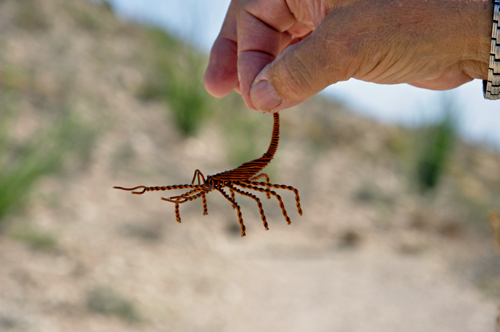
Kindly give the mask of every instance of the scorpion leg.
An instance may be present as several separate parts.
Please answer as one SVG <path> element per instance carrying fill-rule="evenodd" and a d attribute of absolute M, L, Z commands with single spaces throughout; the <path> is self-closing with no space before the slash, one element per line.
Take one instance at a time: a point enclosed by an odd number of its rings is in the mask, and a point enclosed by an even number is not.
<path fill-rule="evenodd" d="M 296 205 L 299 215 L 302 215 L 302 211 L 300 201 L 299 193 L 297 189 L 291 186 L 275 184 L 267 184 L 269 187 L 281 189 L 286 189 L 294 192 L 295 195 Z"/>
<path fill-rule="evenodd" d="M 176 219 L 178 223 L 181 223 L 181 219 L 179 209 L 179 204 L 177 201 L 175 204 L 175 209 Z"/>
<path fill-rule="evenodd" d="M 247 192 L 245 192 L 233 187 L 229 187 L 233 190 L 242 195 L 247 196 L 252 198 L 257 202 L 263 223 L 264 226 L 266 230 L 269 230 L 268 225 L 264 212 L 262 204 L 259 198 L 252 194 Z"/>
<path fill-rule="evenodd" d="M 233 200 L 233 201 L 237 200 L 235 198 L 234 190 L 233 192 L 233 187 L 229 186 L 229 190 L 230 190 L 231 197 Z M 235 207 L 233 204 L 233 209 L 235 209 Z"/>
<path fill-rule="evenodd" d="M 257 182 L 260 178 L 265 177 L 268 190 L 269 188 L 270 180 L 268 175 L 266 173 L 262 173 L 254 177 L 249 180 L 251 182 Z M 270 199 L 270 193 L 266 193 L 268 199 Z M 262 185 L 261 181 L 260 184 L 261 185 Z"/>
<path fill-rule="evenodd" d="M 202 197 L 203 207 L 203 213 L 204 215 L 208 215 L 207 203 L 206 199 L 206 195 L 203 193 Z"/>
<path fill-rule="evenodd" d="M 245 230 L 247 229 L 246 228 L 244 224 L 240 207 L 236 202 L 235 200 L 230 197 L 220 188 L 214 188 L 216 189 L 229 201 L 232 203 L 233 207 L 235 207 L 237 210 L 239 221 L 241 229 L 241 237 L 247 236 L 246 235 Z"/>
<path fill-rule="evenodd" d="M 177 199 L 184 199 L 188 196 L 197 192 L 202 191 L 203 191 L 201 196 L 203 201 L 203 213 L 204 215 L 208 215 L 207 205 L 206 198 L 206 189 L 204 188 L 198 188 L 187 192 L 181 195 L 175 196 L 170 197 L 169 199 L 174 201 Z M 182 203 L 186 201 L 181 202 Z M 166 200 L 168 199 L 163 199 Z"/>
<path fill-rule="evenodd" d="M 266 184 L 262 184 L 261 182 L 249 181 L 244 181 L 244 183 L 252 185 L 263 186 L 265 185 L 268 189 L 271 188 L 286 189 L 294 192 L 295 193 L 295 197 L 297 209 L 299 214 L 302 215 L 302 211 L 300 202 L 300 198 L 299 193 L 297 189 L 291 186 L 275 184 L 268 183 Z"/>
<path fill-rule="evenodd" d="M 200 177 L 203 181 L 204 184 L 205 180 L 204 176 L 199 169 L 196 169 L 194 173 L 193 179 L 192 182 L 193 185 L 197 177 L 198 182 L 198 186 L 199 185 L 201 184 Z"/>
<path fill-rule="evenodd" d="M 198 169 L 196 169 L 194 175 L 192 182 L 193 185 L 197 177 L 198 185 L 199 187 L 203 181 L 204 184 L 205 182 L 205 178 L 201 171 Z M 207 203 L 205 194 L 202 195 L 203 207 L 203 213 L 204 215 L 208 215 Z"/>
<path fill-rule="evenodd" d="M 291 224 L 291 221 L 287 214 L 284 204 L 279 194 L 269 189 L 266 189 L 255 186 L 247 182 L 236 182 L 233 184 L 243 187 L 243 188 L 250 189 L 265 193 L 269 193 L 274 196 L 275 196 L 278 201 L 283 214 L 288 224 Z"/>
<path fill-rule="evenodd" d="M 168 198 L 174 200 L 178 198 L 183 198 L 187 197 L 204 190 L 205 189 L 200 187 L 189 191 L 185 193 L 180 195 L 174 196 Z"/>
<path fill-rule="evenodd" d="M 202 182 L 205 183 L 205 178 L 202 172 L 198 169 L 196 169 L 194 175 L 192 182 L 193 185 L 195 181 L 195 178 L 197 178 L 198 184 L 200 186 Z M 207 203 L 206 199 L 206 195 L 202 195 L 203 209 L 203 215 L 208 215 Z"/>
<path fill-rule="evenodd" d="M 206 192 L 204 191 L 200 193 L 190 196 L 185 196 L 191 193 L 195 192 L 195 190 L 194 190 L 182 195 L 168 198 L 162 197 L 161 199 L 165 201 L 171 202 L 175 204 L 175 209 L 176 219 L 180 224 L 181 220 L 179 210 L 179 205 L 188 201 L 192 201 L 200 197 L 205 198 L 205 196 Z M 204 204 L 204 210 L 206 210 L 206 204 Z"/>
<path fill-rule="evenodd" d="M 206 193 L 205 191 L 194 195 L 188 196 L 184 195 L 174 196 L 169 198 L 161 197 L 161 201 L 162 200 L 170 202 L 182 204 L 188 201 L 192 201 L 196 199 L 205 195 Z"/>

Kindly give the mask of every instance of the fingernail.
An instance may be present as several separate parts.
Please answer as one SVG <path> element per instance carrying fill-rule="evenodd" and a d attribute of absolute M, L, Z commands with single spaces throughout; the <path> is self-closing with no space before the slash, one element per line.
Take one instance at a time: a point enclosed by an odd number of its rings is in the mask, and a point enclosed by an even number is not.
<path fill-rule="evenodd" d="M 260 109 L 265 111 L 269 111 L 275 108 L 281 104 L 282 100 L 272 85 L 267 80 L 263 80 L 253 85 L 250 92 L 252 101 L 256 107 Z"/>

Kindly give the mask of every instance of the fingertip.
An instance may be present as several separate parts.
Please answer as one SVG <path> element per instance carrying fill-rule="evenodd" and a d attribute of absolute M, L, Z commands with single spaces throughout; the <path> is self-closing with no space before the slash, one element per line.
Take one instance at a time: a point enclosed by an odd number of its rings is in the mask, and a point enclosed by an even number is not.
<path fill-rule="evenodd" d="M 292 45 L 285 49 L 280 55 L 261 70 L 256 76 L 252 85 L 251 95 L 254 102 L 261 110 L 272 113 L 298 105 L 322 90 L 331 83 L 335 83 L 335 79 L 331 79 L 331 75 L 325 66 L 317 64 L 320 63 L 327 63 L 327 60 L 321 58 L 310 51 L 319 48 L 308 38 Z M 267 81 L 265 89 L 262 81 Z M 275 97 L 279 96 L 280 100 Z"/>
<path fill-rule="evenodd" d="M 295 106 L 305 100 L 297 99 L 292 100 L 283 95 L 280 94 L 278 89 L 283 87 L 279 85 L 280 77 L 275 75 L 277 74 L 271 69 L 275 63 L 274 61 L 267 65 L 259 72 L 251 86 L 250 95 L 252 101 L 256 108 L 266 113 L 275 113 L 288 108 Z"/>
<path fill-rule="evenodd" d="M 220 84 L 221 80 L 216 77 L 211 73 L 210 72 L 208 67 L 204 77 L 204 82 L 205 88 L 209 94 L 217 98 L 222 98 L 228 95 L 231 91 L 230 84 Z"/>
<path fill-rule="evenodd" d="M 246 51 L 240 53 L 238 60 L 238 65 L 240 80 L 240 84 L 241 94 L 244 101 L 248 108 L 255 110 L 259 109 L 253 102 L 251 95 L 252 87 L 254 83 L 258 83 L 259 80 L 255 79 L 257 75 L 261 72 L 263 68 L 274 60 L 273 56 L 269 54 L 257 51 Z"/>
<path fill-rule="evenodd" d="M 281 105 L 283 101 L 269 81 L 265 80 L 261 80 L 253 84 L 252 85 L 250 93 L 251 99 L 253 103 L 258 109 L 263 111 L 268 112 L 272 110 Z"/>
<path fill-rule="evenodd" d="M 237 64 L 237 47 L 236 42 L 224 38 L 216 40 L 215 42 L 210 55 L 209 63 L 206 70 L 204 78 L 204 84 L 206 89 L 212 96 L 220 98 L 226 96 L 238 85 Z"/>

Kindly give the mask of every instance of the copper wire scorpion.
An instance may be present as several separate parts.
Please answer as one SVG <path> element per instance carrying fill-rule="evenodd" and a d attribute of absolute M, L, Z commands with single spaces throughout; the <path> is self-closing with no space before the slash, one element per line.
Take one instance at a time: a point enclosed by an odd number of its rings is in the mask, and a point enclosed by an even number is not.
<path fill-rule="evenodd" d="M 241 229 L 241 237 L 246 236 L 245 232 L 246 228 L 244 224 L 240 207 L 235 199 L 235 192 L 241 195 L 251 197 L 257 203 L 265 229 L 269 230 L 261 201 L 257 196 L 248 192 L 241 190 L 240 188 L 266 193 L 268 199 L 270 199 L 270 195 L 274 196 L 278 201 L 284 216 L 288 224 L 291 223 L 280 195 L 269 188 L 286 189 L 295 192 L 296 206 L 299 214 L 302 215 L 299 193 L 297 189 L 288 185 L 270 184 L 268 175 L 264 173 L 256 175 L 262 170 L 271 162 L 277 149 L 279 141 L 279 114 L 274 112 L 274 122 L 271 142 L 267 152 L 262 157 L 243 164 L 235 169 L 229 170 L 213 175 L 209 175 L 205 178 L 199 169 L 195 170 L 192 182 L 191 184 L 186 184 L 166 186 L 157 186 L 153 187 L 139 186 L 132 188 L 125 188 L 116 186 L 113 188 L 123 190 L 132 191 L 133 194 L 142 194 L 149 191 L 161 191 L 177 189 L 192 189 L 184 194 L 167 198 L 162 197 L 161 199 L 175 204 L 176 221 L 181 222 L 179 209 L 179 205 L 188 201 L 192 201 L 201 197 L 203 202 L 203 207 L 204 215 L 208 214 L 206 199 L 206 194 L 214 190 L 220 192 L 232 205 L 237 212 Z M 222 189 L 229 188 L 230 196 Z M 257 181 L 262 178 L 266 178 L 266 182 Z M 142 191 L 133 191 L 138 189 L 142 189 Z M 197 179 L 198 184 L 195 183 Z"/>

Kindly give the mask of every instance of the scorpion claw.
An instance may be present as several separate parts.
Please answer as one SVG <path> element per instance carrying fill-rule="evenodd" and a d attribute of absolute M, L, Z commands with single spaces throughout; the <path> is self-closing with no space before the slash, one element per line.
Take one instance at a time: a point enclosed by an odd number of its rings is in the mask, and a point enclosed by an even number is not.
<path fill-rule="evenodd" d="M 127 188 L 116 186 L 112 187 L 115 189 L 119 189 L 128 191 L 132 191 L 132 192 L 134 194 L 142 194 L 147 191 L 147 187 L 143 186 L 139 186 L 132 188 Z M 140 188 L 144 189 L 143 190 L 139 192 L 136 192 L 132 190 L 135 190 Z"/>

